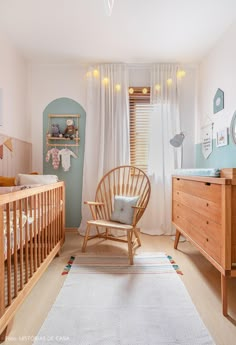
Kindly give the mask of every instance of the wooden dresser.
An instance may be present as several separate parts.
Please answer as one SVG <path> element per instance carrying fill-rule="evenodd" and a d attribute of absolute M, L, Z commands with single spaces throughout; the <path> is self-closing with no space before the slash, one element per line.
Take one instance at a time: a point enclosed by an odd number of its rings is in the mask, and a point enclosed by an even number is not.
<path fill-rule="evenodd" d="M 174 246 L 177 250 L 180 234 L 184 235 L 192 244 L 196 246 L 199 250 L 221 273 L 221 285 L 222 307 L 223 314 L 227 316 L 227 279 L 230 277 L 236 277 L 236 168 L 232 169 L 221 169 L 221 178 L 193 176 L 173 176 L 172 181 L 172 220 L 173 224 L 176 228 L 176 234 Z"/>

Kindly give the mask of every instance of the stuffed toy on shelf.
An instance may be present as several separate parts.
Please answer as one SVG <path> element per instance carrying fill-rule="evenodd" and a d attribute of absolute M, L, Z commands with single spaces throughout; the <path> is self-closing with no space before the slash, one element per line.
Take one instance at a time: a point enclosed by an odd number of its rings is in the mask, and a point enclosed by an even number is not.
<path fill-rule="evenodd" d="M 70 138 L 72 141 L 76 136 L 77 138 L 78 128 L 74 126 L 74 123 L 72 119 L 68 119 L 66 122 L 67 127 L 66 128 L 64 132 L 64 137 L 66 138 Z"/>
<path fill-rule="evenodd" d="M 60 129 L 59 124 L 52 123 L 51 128 L 51 136 L 54 137 L 61 137 L 61 133 Z"/>

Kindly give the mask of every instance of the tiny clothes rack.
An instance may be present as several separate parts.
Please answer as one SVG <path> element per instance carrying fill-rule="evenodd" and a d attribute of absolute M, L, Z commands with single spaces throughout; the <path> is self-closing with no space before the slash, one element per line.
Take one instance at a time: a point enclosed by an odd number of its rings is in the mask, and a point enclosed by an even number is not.
<path fill-rule="evenodd" d="M 78 156 L 78 149 L 80 140 L 79 135 L 79 122 L 80 114 L 48 114 L 48 125 L 46 137 L 46 144 L 47 148 L 52 147 L 65 147 L 76 148 L 75 152 Z M 66 137 L 64 136 L 67 128 L 67 120 L 72 120 L 71 130 L 73 131 L 73 135 Z"/>

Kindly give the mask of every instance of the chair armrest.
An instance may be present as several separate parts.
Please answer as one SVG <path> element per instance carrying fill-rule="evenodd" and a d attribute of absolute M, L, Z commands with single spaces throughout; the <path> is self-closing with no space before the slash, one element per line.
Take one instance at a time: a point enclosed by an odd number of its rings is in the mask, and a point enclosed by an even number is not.
<path fill-rule="evenodd" d="M 104 206 L 104 203 L 102 202 L 89 201 L 85 201 L 84 204 L 87 204 L 89 206 L 92 216 L 93 220 L 96 220 L 97 218 L 97 216 L 100 212 L 101 214 L 101 208 L 99 207 Z"/>
<path fill-rule="evenodd" d="M 138 210 L 141 209 L 139 210 L 144 210 L 145 208 L 146 207 L 136 206 L 130 206 L 133 208 Z"/>
<path fill-rule="evenodd" d="M 102 202 L 86 201 L 83 203 L 86 204 L 93 206 L 104 206 L 104 203 Z"/>

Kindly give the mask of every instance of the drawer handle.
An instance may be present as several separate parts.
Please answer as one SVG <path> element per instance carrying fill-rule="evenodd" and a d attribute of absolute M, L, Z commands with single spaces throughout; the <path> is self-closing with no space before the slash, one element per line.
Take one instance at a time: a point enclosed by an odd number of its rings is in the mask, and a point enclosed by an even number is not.
<path fill-rule="evenodd" d="M 207 243 L 209 241 L 207 237 L 206 239 Z"/>
<path fill-rule="evenodd" d="M 207 208 L 209 205 L 209 203 L 206 203 Z"/>
<path fill-rule="evenodd" d="M 212 183 L 206 182 L 205 185 L 210 186 L 211 184 Z"/>
<path fill-rule="evenodd" d="M 178 182 L 180 179 L 181 178 L 177 178 Z"/>
<path fill-rule="evenodd" d="M 209 221 L 206 221 L 206 224 L 209 224 Z"/>
<path fill-rule="evenodd" d="M 177 195 L 179 195 L 179 192 L 177 192 Z"/>
<path fill-rule="evenodd" d="M 179 218 L 179 216 L 176 217 Z"/>

